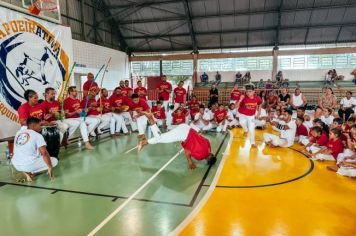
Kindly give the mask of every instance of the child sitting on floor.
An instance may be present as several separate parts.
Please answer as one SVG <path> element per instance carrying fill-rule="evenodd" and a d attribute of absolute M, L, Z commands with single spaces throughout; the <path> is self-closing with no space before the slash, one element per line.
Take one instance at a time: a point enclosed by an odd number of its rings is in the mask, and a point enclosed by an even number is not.
<path fill-rule="evenodd" d="M 227 126 L 229 129 L 236 128 L 234 127 L 238 126 L 238 122 L 237 111 L 235 108 L 235 104 L 233 103 L 232 102 L 229 106 L 227 114 Z"/>
<path fill-rule="evenodd" d="M 329 140 L 326 145 L 327 146 L 323 147 L 316 151 L 311 155 L 311 159 L 314 160 L 323 160 L 334 161 L 336 160 L 338 155 L 343 152 L 344 146 L 340 138 L 341 134 L 341 130 L 339 129 L 331 129 L 329 135 Z"/>
<path fill-rule="evenodd" d="M 296 142 L 299 142 L 299 140 L 307 139 L 309 135 L 308 129 L 304 126 L 304 118 L 302 117 L 297 117 L 296 122 L 296 126 L 297 126 L 296 130 L 295 139 Z"/>
<path fill-rule="evenodd" d="M 268 119 L 268 115 L 266 111 L 266 105 L 264 104 L 261 109 L 259 118 L 256 117 L 255 120 L 255 124 L 256 128 L 260 129 L 264 129 L 267 121 Z"/>
<path fill-rule="evenodd" d="M 320 119 L 327 125 L 329 125 L 333 123 L 333 120 L 334 118 L 332 114 L 333 110 L 330 108 L 323 110 L 323 114 Z"/>

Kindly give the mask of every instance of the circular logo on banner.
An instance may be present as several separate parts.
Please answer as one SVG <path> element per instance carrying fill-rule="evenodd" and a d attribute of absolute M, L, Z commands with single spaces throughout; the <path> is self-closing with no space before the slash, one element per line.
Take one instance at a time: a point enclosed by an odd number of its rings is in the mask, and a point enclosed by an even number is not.
<path fill-rule="evenodd" d="M 58 91 L 62 83 L 68 75 L 68 67 L 69 59 L 67 54 L 61 46 L 56 37 L 47 29 L 36 21 L 29 19 L 22 19 L 20 20 L 14 20 L 4 23 L 0 27 L 0 89 L 1 101 L 5 103 L 6 107 L 10 107 L 14 110 L 17 110 L 21 103 L 25 101 L 23 95 L 26 89 L 31 89 L 42 95 L 46 87 L 53 87 Z M 14 120 L 14 116 L 18 119 L 16 114 L 11 114 L 10 120 Z M 1 112 L 1 114 L 9 114 L 9 112 Z"/>

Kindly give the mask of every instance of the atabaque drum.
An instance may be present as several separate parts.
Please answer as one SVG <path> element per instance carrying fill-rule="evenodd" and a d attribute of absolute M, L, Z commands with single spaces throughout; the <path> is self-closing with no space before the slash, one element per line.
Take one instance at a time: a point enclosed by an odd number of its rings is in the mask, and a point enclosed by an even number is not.
<path fill-rule="evenodd" d="M 48 152 L 51 157 L 54 157 L 58 159 L 60 147 L 60 134 L 57 125 L 52 125 L 54 126 L 42 126 L 42 135 L 46 141 L 47 147 L 46 147 Z"/>

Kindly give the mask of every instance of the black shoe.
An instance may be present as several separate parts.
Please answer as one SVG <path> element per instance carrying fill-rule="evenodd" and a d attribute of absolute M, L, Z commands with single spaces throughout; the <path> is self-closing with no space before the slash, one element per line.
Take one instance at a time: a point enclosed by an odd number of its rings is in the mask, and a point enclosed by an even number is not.
<path fill-rule="evenodd" d="M 215 155 L 211 154 L 210 159 L 208 161 L 208 165 L 214 165 L 216 163 L 217 159 Z"/>

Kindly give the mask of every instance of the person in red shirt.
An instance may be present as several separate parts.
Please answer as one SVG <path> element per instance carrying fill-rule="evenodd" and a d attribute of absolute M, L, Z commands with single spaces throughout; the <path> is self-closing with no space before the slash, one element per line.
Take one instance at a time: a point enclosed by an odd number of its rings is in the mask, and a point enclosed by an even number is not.
<path fill-rule="evenodd" d="M 311 155 L 311 159 L 314 160 L 323 160 L 334 161 L 336 160 L 338 155 L 343 152 L 344 146 L 340 138 L 339 138 L 342 132 L 341 129 L 331 129 L 329 135 L 329 140 L 324 148 L 322 148 L 316 152 Z"/>
<path fill-rule="evenodd" d="M 48 123 L 44 119 L 45 112 L 44 111 L 43 107 L 38 101 L 38 94 L 33 90 L 26 90 L 24 94 L 24 97 L 27 102 L 21 105 L 18 109 L 19 120 L 21 125 L 22 126 L 26 126 L 26 122 L 28 118 L 33 117 L 34 117 L 41 120 L 41 125 L 47 125 Z"/>
<path fill-rule="evenodd" d="M 303 123 L 304 123 L 304 118 L 302 117 L 297 117 L 296 120 L 296 126 L 297 126 L 296 130 L 295 141 L 298 142 L 301 140 L 308 138 L 309 133 L 307 128 L 305 127 Z"/>
<path fill-rule="evenodd" d="M 133 93 L 133 89 L 131 88 L 129 84 L 129 80 L 125 80 L 124 83 L 124 90 L 127 91 L 127 96 L 130 97 L 131 97 Z"/>
<path fill-rule="evenodd" d="M 183 112 L 183 109 L 180 107 L 178 107 L 178 109 L 172 113 L 172 123 L 168 128 L 168 130 L 171 130 L 175 128 L 179 125 L 185 123 L 186 123 L 186 116 Z M 198 111 L 199 113 L 199 110 Z"/>
<path fill-rule="evenodd" d="M 166 124 L 166 113 L 164 107 L 162 106 L 162 102 L 158 101 L 157 101 L 155 106 L 152 107 L 152 113 L 158 126 L 165 126 Z"/>
<path fill-rule="evenodd" d="M 121 95 L 126 98 L 129 97 L 128 90 L 125 85 L 125 82 L 121 80 L 119 83 L 119 87 L 121 91 Z"/>
<path fill-rule="evenodd" d="M 146 101 L 142 99 L 140 99 L 138 94 L 133 94 L 129 100 L 128 99 L 128 104 L 130 108 L 130 112 L 134 126 L 134 130 L 137 127 L 139 135 L 138 136 L 139 140 L 144 140 L 146 139 L 145 132 L 147 127 L 147 123 L 148 119 L 147 120 L 147 115 L 151 113 L 150 109 Z M 152 130 L 153 134 L 155 132 L 161 132 L 158 130 Z"/>
<path fill-rule="evenodd" d="M 90 144 L 89 140 L 89 136 L 88 134 L 92 132 L 96 128 L 100 121 L 100 120 L 87 117 L 86 117 L 84 122 L 84 119 L 79 116 L 82 114 L 83 110 L 81 107 L 81 103 L 77 97 L 78 94 L 75 86 L 72 86 L 68 88 L 68 96 L 64 101 L 64 110 L 66 119 L 66 123 L 73 124 L 79 122 L 80 124 L 79 126 L 81 135 L 85 144 L 86 149 L 90 149 L 88 150 L 94 149 L 92 145 Z"/>
<path fill-rule="evenodd" d="M 49 87 L 45 89 L 45 99 L 43 103 L 42 104 L 45 114 L 45 120 L 51 124 L 56 124 L 59 130 L 60 136 L 60 142 L 61 144 L 65 133 L 69 130 L 69 135 L 71 138 L 75 131 L 79 126 L 81 122 L 78 122 L 66 123 L 66 120 L 61 117 L 65 114 L 62 114 L 61 108 L 61 104 L 57 101 L 55 99 L 56 93 L 54 88 L 50 87 Z M 70 143 L 67 140 L 68 144 Z"/>
<path fill-rule="evenodd" d="M 192 94 L 194 95 L 191 95 L 190 99 L 187 104 L 188 104 L 189 109 L 192 109 L 192 107 L 197 107 L 199 108 L 200 103 L 197 99 L 196 95 Z"/>
<path fill-rule="evenodd" d="M 233 90 L 231 92 L 230 100 L 230 104 L 232 103 L 236 104 L 239 101 L 242 94 L 240 90 L 239 91 L 238 86 L 239 85 L 235 84 Z"/>
<path fill-rule="evenodd" d="M 187 92 L 185 88 L 183 88 L 184 82 L 182 81 L 180 81 L 178 85 L 179 86 L 175 88 L 173 92 L 174 94 L 174 109 L 176 110 L 180 105 L 185 103 L 186 98 L 185 97 Z"/>
<path fill-rule="evenodd" d="M 278 98 L 275 94 L 275 91 L 273 90 L 271 90 L 269 95 L 266 99 L 266 103 L 267 107 L 266 108 L 268 114 L 271 110 L 275 110 L 277 108 L 278 102 Z"/>
<path fill-rule="evenodd" d="M 216 157 L 211 152 L 211 146 L 209 140 L 199 134 L 187 124 L 180 124 L 175 128 L 167 132 L 162 134 L 158 133 L 152 138 L 148 140 L 141 140 L 138 146 L 138 150 L 141 151 L 145 145 L 149 144 L 168 143 L 181 142 L 182 147 L 183 147 L 188 164 L 188 169 L 195 169 L 196 166 L 192 159 L 193 158 L 199 161 L 206 160 L 209 165 L 213 165 L 216 161 Z M 158 128 L 153 119 L 148 116 L 151 125 L 151 129 L 154 127 Z"/>
<path fill-rule="evenodd" d="M 146 88 L 142 86 L 142 81 L 138 81 L 137 84 L 137 88 L 134 89 L 134 93 L 138 94 L 141 99 L 147 100 L 147 90 Z"/>
<path fill-rule="evenodd" d="M 255 93 L 254 86 L 250 85 L 246 85 L 246 95 L 241 95 L 240 99 L 236 106 L 239 113 L 239 117 L 240 125 L 242 126 L 244 133 L 245 137 L 249 131 L 250 137 L 249 139 L 251 144 L 251 147 L 256 147 L 255 142 L 255 124 L 254 120 L 255 118 L 255 114 L 257 119 L 259 118 L 261 112 L 261 108 L 262 100 L 260 97 L 255 95 Z"/>
<path fill-rule="evenodd" d="M 164 74 L 161 78 L 161 82 L 159 83 L 158 84 L 156 89 L 158 92 L 158 97 L 162 97 L 163 99 L 163 106 L 166 110 L 168 109 L 168 105 L 170 97 L 170 93 L 172 92 L 172 85 L 168 82 L 167 81 L 166 82 L 167 78 Z"/>
<path fill-rule="evenodd" d="M 218 133 L 222 131 L 224 133 L 226 132 L 227 126 L 227 111 L 224 106 L 223 104 L 219 104 L 219 106 L 218 110 L 213 113 L 214 119 L 216 123 L 217 127 L 216 130 Z"/>
<path fill-rule="evenodd" d="M 94 75 L 92 73 L 88 73 L 87 77 L 87 81 L 83 84 L 83 97 L 86 97 L 88 94 L 90 92 L 95 95 L 98 94 L 99 90 L 100 90 L 97 83 L 94 80 Z"/>
<path fill-rule="evenodd" d="M 309 143 L 306 146 L 306 150 L 310 153 L 314 153 L 320 150 L 324 146 L 328 143 L 329 140 L 328 137 L 327 133 L 323 131 L 321 127 L 317 126 L 315 126 L 311 128 L 310 133 Z"/>
<path fill-rule="evenodd" d="M 108 90 L 104 88 L 102 89 L 101 90 L 101 96 L 97 101 L 101 109 L 101 117 L 105 117 L 106 120 L 109 120 L 110 128 L 110 133 L 112 137 L 116 137 L 117 136 L 116 131 L 116 125 L 118 125 L 120 127 L 122 127 L 122 122 L 124 122 L 123 118 L 124 117 L 120 116 L 118 124 L 116 124 L 116 118 L 115 120 L 114 115 L 112 112 L 111 102 L 109 98 L 108 97 Z M 102 122 L 101 125 L 103 124 Z"/>
<path fill-rule="evenodd" d="M 125 120 L 127 120 L 131 126 L 132 130 L 132 131 L 136 131 L 138 129 L 134 130 L 135 125 L 132 120 L 130 113 L 129 113 L 127 108 L 128 104 L 127 105 L 128 98 L 123 96 L 122 93 L 121 87 L 116 87 L 113 93 L 109 99 L 112 111 L 113 111 L 113 117 L 115 121 L 115 136 L 119 136 L 121 130 L 126 136 L 128 133 L 128 129 L 127 129 Z"/>
<path fill-rule="evenodd" d="M 98 135 L 103 133 L 102 129 L 106 127 L 110 127 L 111 116 L 108 114 L 102 114 L 102 107 L 100 104 L 100 97 L 97 102 L 94 96 L 90 95 L 88 95 L 88 102 L 86 98 L 81 101 L 81 105 L 82 109 L 85 109 L 85 106 L 87 102 L 87 117 L 88 117 L 99 120 L 99 124 L 97 127 L 97 131 Z M 92 136 L 95 136 L 95 132 L 93 132 Z"/>

